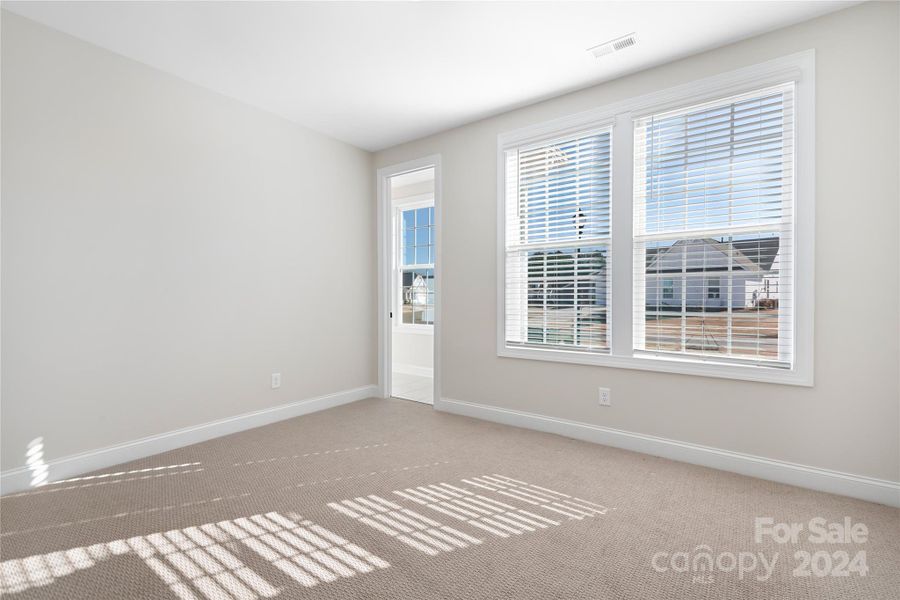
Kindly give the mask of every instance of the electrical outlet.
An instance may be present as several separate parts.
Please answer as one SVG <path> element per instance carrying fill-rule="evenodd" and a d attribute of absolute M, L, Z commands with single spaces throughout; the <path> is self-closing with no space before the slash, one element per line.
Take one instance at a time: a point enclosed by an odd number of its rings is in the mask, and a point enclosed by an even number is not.
<path fill-rule="evenodd" d="M 271 378 L 271 388 L 276 389 L 280 388 L 281 384 L 281 373 L 272 373 Z"/>
<path fill-rule="evenodd" d="M 611 406 L 611 392 L 609 388 L 604 388 L 600 387 L 599 390 L 599 406 Z"/>

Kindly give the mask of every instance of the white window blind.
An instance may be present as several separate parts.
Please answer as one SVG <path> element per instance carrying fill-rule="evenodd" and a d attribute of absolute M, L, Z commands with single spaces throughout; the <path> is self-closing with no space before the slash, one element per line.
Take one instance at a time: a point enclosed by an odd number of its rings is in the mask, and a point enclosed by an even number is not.
<path fill-rule="evenodd" d="M 609 347 L 607 323 L 608 271 L 610 231 L 610 130 L 606 128 L 573 134 L 561 139 L 507 149 L 505 153 L 505 338 L 507 346 L 551 347 L 596 352 L 607 352 Z"/>
<path fill-rule="evenodd" d="M 790 367 L 793 359 L 793 324 L 794 186 L 794 83 L 634 120 L 634 350 L 643 353 L 688 355 L 710 360 Z"/>

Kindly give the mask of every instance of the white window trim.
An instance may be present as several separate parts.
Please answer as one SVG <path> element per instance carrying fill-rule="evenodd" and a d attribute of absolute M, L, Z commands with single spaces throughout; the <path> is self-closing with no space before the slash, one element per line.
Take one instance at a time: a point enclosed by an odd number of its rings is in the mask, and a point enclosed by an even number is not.
<path fill-rule="evenodd" d="M 805 386 L 814 385 L 814 327 L 815 135 L 815 50 L 802 52 L 580 113 L 500 134 L 497 149 L 497 354 L 501 357 L 537 360 Z M 632 340 L 633 122 L 638 117 L 764 88 L 789 81 L 795 81 L 794 226 L 794 305 L 800 308 L 793 313 L 794 357 L 791 369 L 727 363 L 700 356 L 651 356 L 634 354 Z M 608 287 L 610 353 L 599 353 L 553 348 L 508 347 L 505 338 L 505 199 L 505 152 L 510 149 L 558 137 L 581 130 L 611 124 L 613 129 L 611 214 L 612 230 L 610 249 L 612 267 Z"/>
<path fill-rule="evenodd" d="M 400 274 L 403 269 L 420 268 L 429 268 L 434 269 L 434 264 L 401 266 L 401 230 L 400 213 L 405 210 L 435 206 L 434 194 L 426 193 L 406 197 L 392 202 L 392 229 L 394 240 L 393 248 L 392 293 L 392 311 L 399 317 L 392 320 L 394 332 L 427 335 L 433 335 L 434 329 L 433 324 L 411 324 L 402 322 L 402 282 Z"/>

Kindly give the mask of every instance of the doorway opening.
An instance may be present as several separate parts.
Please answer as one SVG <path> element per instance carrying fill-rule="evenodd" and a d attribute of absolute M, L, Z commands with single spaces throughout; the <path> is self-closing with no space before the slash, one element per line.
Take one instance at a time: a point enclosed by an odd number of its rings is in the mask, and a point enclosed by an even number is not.
<path fill-rule="evenodd" d="M 379 329 L 382 339 L 380 357 L 383 395 L 432 404 L 436 394 L 436 337 L 438 326 L 438 230 L 439 165 L 434 161 L 424 160 L 379 170 L 379 218 L 381 302 L 384 306 Z"/>

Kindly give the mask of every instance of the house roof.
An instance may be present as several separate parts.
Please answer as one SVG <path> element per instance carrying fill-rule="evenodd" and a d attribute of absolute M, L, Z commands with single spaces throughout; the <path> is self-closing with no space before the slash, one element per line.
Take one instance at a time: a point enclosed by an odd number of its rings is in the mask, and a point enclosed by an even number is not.
<path fill-rule="evenodd" d="M 679 240 L 667 248 L 650 248 L 646 249 L 647 259 L 647 268 L 653 270 L 660 257 L 670 252 L 677 247 L 683 247 L 698 246 L 702 244 L 713 247 L 724 255 L 731 257 L 735 268 L 751 272 L 766 272 L 770 271 L 780 246 L 780 240 L 776 237 L 764 237 L 751 239 L 737 240 L 730 242 L 724 242 L 711 238 L 685 239 Z M 696 271 L 703 271 L 707 269 L 697 268 Z"/>

